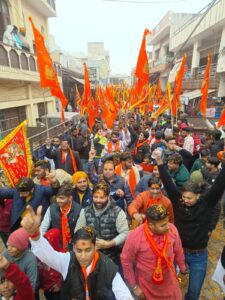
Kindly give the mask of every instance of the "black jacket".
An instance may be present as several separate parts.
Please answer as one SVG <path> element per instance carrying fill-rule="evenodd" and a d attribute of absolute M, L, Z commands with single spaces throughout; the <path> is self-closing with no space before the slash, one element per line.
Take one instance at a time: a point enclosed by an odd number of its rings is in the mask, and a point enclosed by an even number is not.
<path fill-rule="evenodd" d="M 173 182 L 165 165 L 160 165 L 159 168 L 160 176 L 164 186 L 169 198 L 173 204 L 174 213 L 175 221 L 175 225 L 179 232 L 182 242 L 183 248 L 198 249 L 206 248 L 209 238 L 208 234 L 210 218 L 212 213 L 213 208 L 217 203 L 220 199 L 224 191 L 225 187 L 225 165 L 222 169 L 211 188 L 205 193 L 201 195 L 198 201 L 195 205 L 189 207 L 184 204 L 181 197 L 181 193 L 176 187 Z"/>
<path fill-rule="evenodd" d="M 118 271 L 118 268 L 108 257 L 101 253 L 99 253 L 99 259 L 93 272 L 90 273 L 87 278 L 88 284 L 89 295 L 91 300 L 113 300 L 112 286 L 112 282 L 115 276 Z M 70 253 L 71 257 L 67 276 L 62 285 L 62 291 L 61 300 L 70 300 L 74 299 L 79 300 L 85 300 L 86 298 L 84 277 L 80 266 L 73 252 Z"/>
<path fill-rule="evenodd" d="M 65 164 L 62 163 L 62 153 L 61 149 L 52 150 L 46 148 L 46 152 L 45 154 L 47 158 L 55 160 L 54 161 L 56 170 L 57 169 L 62 169 L 64 170 L 71 175 L 75 174 L 74 173 L 74 171 L 72 163 L 72 159 L 70 153 L 67 154 Z M 79 154 L 77 151 L 72 151 L 76 162 L 77 170 L 79 171 L 83 171 L 83 169 Z"/>

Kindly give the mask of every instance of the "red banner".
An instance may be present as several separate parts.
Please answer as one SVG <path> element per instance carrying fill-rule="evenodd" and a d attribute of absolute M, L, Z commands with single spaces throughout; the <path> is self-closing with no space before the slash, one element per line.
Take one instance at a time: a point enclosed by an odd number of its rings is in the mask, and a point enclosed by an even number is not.
<path fill-rule="evenodd" d="M 31 171 L 32 159 L 30 149 L 29 142 L 26 135 L 26 127 L 27 123 L 25 120 L 0 142 L 0 166 L 3 170 L 5 174 L 12 186 L 16 186 L 16 185 L 21 177 L 29 177 Z"/>

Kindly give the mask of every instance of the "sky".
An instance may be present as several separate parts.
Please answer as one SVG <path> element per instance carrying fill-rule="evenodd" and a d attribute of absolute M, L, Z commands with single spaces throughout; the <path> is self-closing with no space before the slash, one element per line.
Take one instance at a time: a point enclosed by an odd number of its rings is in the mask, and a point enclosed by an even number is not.
<path fill-rule="evenodd" d="M 56 0 L 57 17 L 50 19 L 50 33 L 56 38 L 56 42 L 62 50 L 73 52 L 83 52 L 87 53 L 87 42 L 104 42 L 105 50 L 110 50 L 110 67 L 111 73 L 130 74 L 131 69 L 135 67 L 141 43 L 143 33 L 145 28 L 152 29 L 159 23 L 162 18 L 168 11 L 172 11 L 182 13 L 197 13 L 211 1 L 209 0 L 125 0 L 128 1 L 134 1 L 134 3 L 100 0 Z M 152 3 L 140 3 L 142 2 L 154 2 Z"/>

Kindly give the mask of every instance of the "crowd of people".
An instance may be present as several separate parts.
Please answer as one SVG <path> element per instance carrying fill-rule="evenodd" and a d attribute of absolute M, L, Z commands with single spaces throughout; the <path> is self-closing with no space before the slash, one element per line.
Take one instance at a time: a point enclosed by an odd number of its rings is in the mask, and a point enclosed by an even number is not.
<path fill-rule="evenodd" d="M 45 157 L 40 160 L 33 158 L 32 178 L 21 178 L 15 188 L 4 186 L 0 188 L 0 235 L 7 249 L 0 255 L 0 299 L 9 300 L 26 300 L 39 299 L 39 291 L 43 290 L 46 300 L 128 300 L 183 299 L 178 274 L 189 277 L 188 286 L 184 296 L 185 300 L 195 300 L 199 299 L 206 273 L 208 256 L 207 245 L 220 217 L 225 218 L 225 157 L 224 132 L 213 127 L 198 134 L 184 117 L 179 117 L 174 126 L 169 116 L 164 115 L 155 120 L 136 111 L 132 113 L 122 114 L 116 120 L 112 128 L 108 130 L 99 118 L 90 132 L 84 117 L 65 134 L 46 139 L 45 147 Z M 225 276 L 225 249 L 222 253 L 221 262 L 221 270 Z"/>

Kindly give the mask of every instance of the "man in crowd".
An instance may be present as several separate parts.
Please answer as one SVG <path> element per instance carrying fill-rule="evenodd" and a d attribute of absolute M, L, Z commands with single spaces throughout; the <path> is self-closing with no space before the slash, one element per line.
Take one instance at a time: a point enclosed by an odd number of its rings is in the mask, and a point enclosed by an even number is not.
<path fill-rule="evenodd" d="M 85 172 L 81 171 L 79 171 L 74 174 L 72 178 L 72 181 L 75 187 L 73 190 L 73 200 L 77 203 L 81 205 L 83 207 L 85 207 L 92 203 L 92 191 L 90 187 L 90 184 L 88 176 Z"/>
<path fill-rule="evenodd" d="M 123 177 L 119 176 L 115 173 L 115 166 L 113 161 L 111 160 L 105 160 L 103 166 L 103 174 L 101 175 L 96 174 L 94 169 L 94 162 L 95 154 L 96 154 L 95 150 L 91 150 L 89 154 L 89 166 L 88 173 L 90 180 L 94 185 L 102 180 L 104 180 L 108 185 L 109 183 L 110 190 L 110 194 L 115 201 L 118 206 L 125 210 L 128 205 L 132 202 L 132 195 L 128 184 Z"/>
<path fill-rule="evenodd" d="M 120 140 L 119 138 L 120 134 L 119 131 L 112 131 L 110 140 L 105 147 L 104 152 L 104 156 L 108 154 L 121 152 L 125 151 L 125 150 L 127 146 L 130 142 L 131 141 L 130 136 L 130 134 L 128 130 L 126 130 L 125 134 L 125 138 L 124 140 Z"/>
<path fill-rule="evenodd" d="M 170 173 L 170 174 L 174 181 L 178 189 L 179 187 L 179 190 L 188 179 L 189 179 L 190 175 L 187 169 L 184 165 L 183 162 L 182 157 L 179 153 L 175 153 L 169 156 L 168 155 L 167 162 L 168 169 Z"/>
<path fill-rule="evenodd" d="M 51 184 L 49 187 L 45 186 L 36 185 L 31 178 L 21 178 L 17 184 L 16 188 L 0 188 L 0 199 L 13 199 L 10 227 L 12 231 L 20 227 L 21 220 L 27 212 L 26 207 L 29 204 L 35 211 L 39 205 L 43 205 L 43 216 L 47 209 L 50 204 L 50 197 L 55 195 L 58 191 L 59 185 L 54 173 L 49 173 L 48 178 Z"/>
<path fill-rule="evenodd" d="M 149 189 L 149 179 L 153 178 L 157 178 L 160 179 L 159 170 L 158 172 L 158 167 L 159 166 L 155 165 L 154 164 L 152 174 L 146 175 L 142 177 L 137 185 L 135 190 L 135 194 L 136 196 L 140 193 L 146 191 L 150 190 Z"/>
<path fill-rule="evenodd" d="M 169 222 L 173 223 L 174 221 L 173 209 L 171 201 L 161 193 L 161 183 L 159 179 L 157 178 L 150 178 L 148 182 L 149 186 L 149 190 L 138 194 L 136 197 L 128 207 L 128 212 L 131 218 L 135 219 L 139 224 L 142 224 L 146 218 L 146 212 L 148 208 L 152 205 L 157 204 L 161 204 L 166 208 L 168 217 L 169 218 Z"/>
<path fill-rule="evenodd" d="M 183 148 L 184 149 L 188 151 L 193 155 L 194 149 L 194 140 L 192 136 L 191 135 L 191 129 L 188 127 L 184 127 L 181 131 L 181 135 L 184 139 Z"/>
<path fill-rule="evenodd" d="M 60 186 L 64 183 L 70 183 L 72 178 L 70 174 L 61 169 L 56 169 L 56 170 L 51 172 L 51 166 L 49 161 L 43 160 L 39 160 L 41 161 L 37 161 L 34 165 L 34 172 L 35 176 L 33 180 L 35 184 L 47 186 L 51 185 L 49 180 L 48 175 L 50 172 L 55 174 L 55 176 L 58 181 L 60 185 Z"/>
<path fill-rule="evenodd" d="M 60 246 L 65 252 L 72 249 L 72 241 L 76 224 L 80 214 L 81 209 L 80 205 L 73 201 L 73 190 L 71 185 L 65 185 L 60 188 L 56 196 L 56 203 L 52 203 L 46 212 L 41 225 L 41 231 L 43 235 L 51 228 L 57 228 L 60 230 L 61 236 Z"/>
<path fill-rule="evenodd" d="M 144 159 L 145 154 L 150 152 L 150 147 L 148 143 L 149 133 L 146 131 L 141 131 L 135 147 L 134 150 L 133 155 L 135 164 L 136 163 L 142 163 Z"/>
<path fill-rule="evenodd" d="M 116 166 L 115 171 L 117 175 L 122 177 L 128 182 L 133 198 L 135 195 L 135 189 L 140 179 L 140 176 L 139 171 L 137 167 L 133 166 L 133 158 L 131 154 L 127 152 L 125 152 L 120 155 L 120 164 Z"/>
<path fill-rule="evenodd" d="M 79 230 L 75 233 L 73 240 L 73 252 L 61 253 L 54 250 L 50 245 L 47 240 L 42 237 L 39 232 L 41 217 L 41 206 L 38 210 L 36 215 L 30 206 L 29 209 L 29 214 L 22 220 L 22 226 L 28 231 L 31 238 L 32 250 L 34 253 L 41 261 L 60 273 L 63 277 L 61 299 L 70 299 L 74 298 L 87 299 L 96 299 L 101 298 L 105 300 L 111 300 L 114 294 L 116 300 L 134 300 L 118 272 L 118 267 L 105 255 L 96 251 L 95 249 L 96 241 L 96 236 L 92 228 L 87 227 Z"/>
<path fill-rule="evenodd" d="M 81 228 L 87 226 L 94 228 L 97 235 L 96 247 L 111 258 L 114 262 L 120 265 L 120 254 L 122 246 L 125 241 L 129 231 L 128 224 L 125 213 L 122 209 L 115 205 L 115 203 L 110 196 L 110 188 L 106 183 L 102 182 L 94 186 L 93 191 L 93 203 L 82 210 L 76 226 L 76 230 Z"/>
<path fill-rule="evenodd" d="M 68 141 L 64 139 L 61 140 L 60 148 L 56 149 L 51 149 L 51 140 L 49 139 L 46 140 L 46 157 L 54 160 L 56 170 L 57 169 L 62 169 L 71 175 L 72 175 L 77 171 L 82 171 L 83 169 L 79 154 L 77 151 L 73 151 L 69 146 Z"/>
<path fill-rule="evenodd" d="M 182 246 L 178 232 L 175 226 L 169 222 L 166 208 L 161 205 L 151 205 L 146 212 L 146 217 L 147 221 L 136 229 L 130 232 L 123 248 L 121 256 L 121 260 L 125 278 L 137 299 L 155 300 L 158 299 L 178 300 L 182 299 L 182 295 L 174 266 L 175 261 L 182 273 L 186 273 L 186 268 Z"/>
<path fill-rule="evenodd" d="M 185 260 L 189 267 L 190 271 L 188 291 L 185 297 L 186 300 L 198 300 L 203 282 L 206 274 L 207 262 L 208 255 L 207 248 L 209 237 L 209 224 L 211 221 L 211 215 L 215 206 L 221 198 L 225 188 L 224 182 L 225 180 L 225 166 L 223 166 L 221 171 L 213 184 L 209 190 L 201 194 L 201 190 L 198 185 L 190 180 L 183 184 L 182 191 L 179 191 L 175 185 L 162 159 L 162 154 L 158 151 L 155 155 L 157 163 L 159 167 L 160 176 L 167 194 L 173 205 L 175 224 L 181 237 L 183 249 L 184 247 Z"/>

